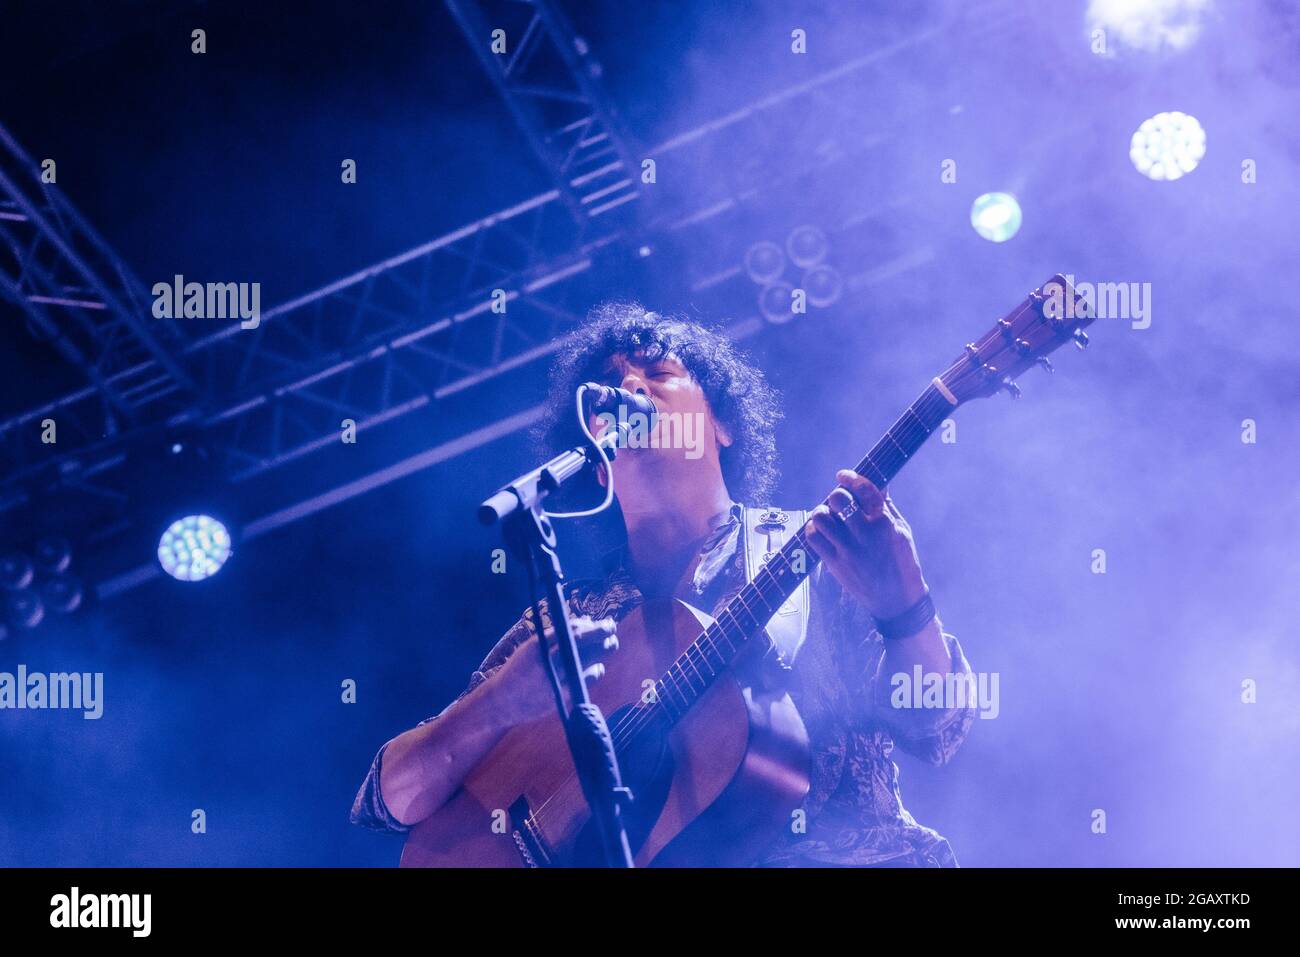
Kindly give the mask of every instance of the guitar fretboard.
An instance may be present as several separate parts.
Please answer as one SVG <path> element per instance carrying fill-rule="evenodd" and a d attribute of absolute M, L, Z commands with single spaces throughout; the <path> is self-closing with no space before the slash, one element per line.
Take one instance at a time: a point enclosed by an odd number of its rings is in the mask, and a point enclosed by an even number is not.
<path fill-rule="evenodd" d="M 729 602 L 707 629 L 684 651 L 656 684 L 654 706 L 672 723 L 679 721 L 751 640 L 760 633 L 775 612 L 815 568 L 820 561 L 801 528 L 788 537 L 784 545 Z M 947 398 L 940 384 L 932 384 L 910 405 L 854 469 L 883 490 L 957 404 Z"/>

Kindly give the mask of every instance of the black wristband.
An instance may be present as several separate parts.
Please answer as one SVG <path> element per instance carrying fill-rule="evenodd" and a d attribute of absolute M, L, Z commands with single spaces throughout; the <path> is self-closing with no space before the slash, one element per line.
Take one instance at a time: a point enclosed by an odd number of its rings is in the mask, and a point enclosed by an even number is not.
<path fill-rule="evenodd" d="M 922 597 L 910 608 L 898 615 L 887 619 L 876 619 L 876 629 L 885 640 L 899 640 L 915 634 L 924 628 L 936 615 L 934 604 L 928 588 Z"/>

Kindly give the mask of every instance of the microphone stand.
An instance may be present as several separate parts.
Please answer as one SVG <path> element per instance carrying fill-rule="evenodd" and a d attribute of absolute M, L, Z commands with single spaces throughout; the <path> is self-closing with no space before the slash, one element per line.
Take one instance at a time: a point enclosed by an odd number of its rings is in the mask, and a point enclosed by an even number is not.
<path fill-rule="evenodd" d="M 505 540 L 528 567 L 540 649 L 585 798 L 597 822 L 607 866 L 633 868 L 633 860 L 622 818 L 622 809 L 633 798 L 629 789 L 623 786 L 614 747 L 602 712 L 590 699 L 570 617 L 554 527 L 541 506 L 546 497 L 601 458 L 593 447 L 584 444 L 562 453 L 540 467 L 516 478 L 479 506 L 478 517 L 486 525 L 502 523 Z M 625 424 L 610 429 L 598 440 L 613 460 L 618 442 L 628 432 Z M 545 595 L 553 628 L 553 644 L 549 643 L 540 613 L 539 600 Z M 563 674 L 554 667 L 553 650 L 560 662 Z"/>

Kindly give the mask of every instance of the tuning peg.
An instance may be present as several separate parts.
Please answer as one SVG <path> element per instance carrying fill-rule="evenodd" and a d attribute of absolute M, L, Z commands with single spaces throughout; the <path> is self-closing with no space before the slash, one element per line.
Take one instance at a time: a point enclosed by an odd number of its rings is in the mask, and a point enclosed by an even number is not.
<path fill-rule="evenodd" d="M 1014 380 L 1007 378 L 1002 381 L 1002 386 L 1009 394 L 1014 399 L 1019 399 L 1023 392 Z"/>
<path fill-rule="evenodd" d="M 1047 356 L 1039 356 L 1036 361 L 1047 373 L 1051 373 L 1054 371 L 1054 367 L 1049 357 Z"/>
<path fill-rule="evenodd" d="M 1073 333 L 1073 337 L 1076 347 L 1081 350 L 1086 348 L 1089 343 L 1089 338 L 1086 332 L 1080 329 L 1076 329 Z"/>

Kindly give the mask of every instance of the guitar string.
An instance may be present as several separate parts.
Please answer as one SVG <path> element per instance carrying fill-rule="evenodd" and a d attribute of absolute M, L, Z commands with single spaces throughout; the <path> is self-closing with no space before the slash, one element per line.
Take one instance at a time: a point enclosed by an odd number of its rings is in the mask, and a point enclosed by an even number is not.
<path fill-rule="evenodd" d="M 708 661 L 707 652 L 701 642 L 705 641 L 717 648 L 716 641 L 708 635 L 715 625 L 720 625 L 724 616 L 730 617 L 734 625 L 739 627 L 741 645 L 747 642 L 766 623 L 758 620 L 744 599 L 744 592 L 753 584 L 766 604 L 766 596 L 762 591 L 766 584 L 758 584 L 760 574 L 766 572 L 769 580 L 780 586 L 780 581 L 770 570 L 770 564 L 779 558 L 786 564 L 786 570 L 793 571 L 785 555 L 785 548 L 796 542 L 807 549 L 802 527 L 773 557 L 755 576 L 754 580 L 741 588 L 710 626 L 706 627 L 699 637 L 679 656 L 654 686 L 666 689 L 670 686 L 677 691 L 686 705 L 682 712 L 682 716 L 695 704 L 682 692 L 673 671 L 681 672 L 686 679 L 687 686 L 694 696 L 694 686 L 681 667 L 683 659 L 694 669 L 704 686 L 699 695 L 707 693 L 711 684 L 732 663 L 723 656 L 718 657 L 724 662 L 720 671 L 714 671 Z M 911 414 L 919 427 L 907 425 L 902 433 L 910 444 L 913 439 L 919 439 L 915 448 L 909 453 L 895 440 L 892 426 L 876 447 L 888 439 L 903 457 L 893 470 L 894 476 L 910 459 L 932 433 L 934 429 L 927 429 L 918 413 L 923 402 L 934 399 L 939 393 L 932 385 L 900 416 L 895 425 Z M 660 696 L 657 692 L 652 703 L 635 706 L 611 731 L 611 737 L 616 749 L 620 743 L 626 745 L 656 718 L 655 709 L 660 705 Z M 541 830 L 545 810 L 567 788 L 578 783 L 576 771 L 570 773 L 556 788 L 525 820 Z M 962 356 L 940 377 L 949 388 L 979 373 L 981 368 L 964 361 Z M 756 622 L 752 629 L 743 628 L 731 609 L 731 604 L 739 599 L 744 610 Z M 872 460 L 876 458 L 874 446 L 855 470 L 860 474 L 870 465 L 885 478 L 886 472 Z M 982 350 L 991 340 L 1005 336 L 1000 326 L 994 326 L 976 345 L 977 352 Z M 1034 304 L 1027 299 L 1020 307 L 1012 312 L 1007 321 L 1012 323 Z M 735 643 L 726 633 L 726 625 L 717 628 L 730 647 L 732 657 L 738 653 Z M 705 678 L 698 665 L 691 660 L 694 652 L 711 672 L 710 677 Z M 809 569 L 802 573 L 799 583 L 813 571 Z M 951 373 L 956 373 L 951 384 L 945 378 Z M 952 404 L 943 399 L 944 405 L 952 409 Z M 891 475 L 886 481 L 892 481 Z"/>

